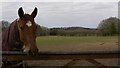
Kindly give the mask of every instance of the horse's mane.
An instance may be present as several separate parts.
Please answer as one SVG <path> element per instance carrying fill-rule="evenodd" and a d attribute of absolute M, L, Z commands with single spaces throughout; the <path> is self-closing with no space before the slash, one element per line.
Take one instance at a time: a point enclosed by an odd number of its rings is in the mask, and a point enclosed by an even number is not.
<path fill-rule="evenodd" d="M 18 27 L 17 23 L 17 19 L 11 23 L 9 27 L 5 29 L 6 30 L 2 32 L 2 48 L 3 52 L 5 50 L 11 50 L 18 49 L 22 49 L 22 44 L 20 40 Z"/>

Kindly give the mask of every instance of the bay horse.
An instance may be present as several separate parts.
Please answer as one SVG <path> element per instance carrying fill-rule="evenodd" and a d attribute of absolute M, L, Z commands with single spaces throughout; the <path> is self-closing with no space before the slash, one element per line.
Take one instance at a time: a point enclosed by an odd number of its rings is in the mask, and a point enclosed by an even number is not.
<path fill-rule="evenodd" d="M 38 49 L 36 45 L 36 26 L 37 28 L 34 18 L 36 17 L 38 9 L 35 7 L 35 8 L 31 14 L 24 14 L 24 12 L 21 6 L 18 10 L 18 14 L 19 18 L 12 22 L 8 28 L 4 31 L 2 33 L 2 44 L 0 44 L 1 48 L 2 46 L 2 51 L 20 51 L 24 52 L 23 51 L 27 52 L 31 55 L 36 55 L 38 53 Z M 11 67 L 14 66 L 14 64 L 18 64 L 18 63 L 22 62 L 22 60 L 20 61 L 8 61 L 4 58 L 6 57 L 2 57 L 2 63 L 3 61 L 2 68 L 9 68 L 7 67 L 12 68 L 13 68 L 15 67 Z M 15 68 L 17 67 L 18 68 L 24 68 L 23 64 L 21 65 L 17 65 Z"/>

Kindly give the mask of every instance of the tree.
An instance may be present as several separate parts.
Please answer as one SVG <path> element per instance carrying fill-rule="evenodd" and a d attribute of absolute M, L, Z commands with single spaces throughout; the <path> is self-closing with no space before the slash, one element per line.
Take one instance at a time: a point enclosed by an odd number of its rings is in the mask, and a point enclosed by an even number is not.
<path fill-rule="evenodd" d="M 0 32 L 5 30 L 10 24 L 8 21 L 3 20 L 1 21 L 0 22 Z"/>
<path fill-rule="evenodd" d="M 58 28 L 51 28 L 50 31 L 50 35 L 54 35 L 52 36 L 57 35 L 58 35 Z"/>
<path fill-rule="evenodd" d="M 116 35 L 118 31 L 118 23 L 119 19 L 115 17 L 111 17 L 107 19 L 101 21 L 97 28 L 98 28 L 98 33 L 101 35 L 105 36 L 112 35 Z"/>
<path fill-rule="evenodd" d="M 49 35 L 49 29 L 46 27 L 38 25 L 40 24 L 35 24 L 37 25 L 36 35 L 39 36 L 45 36 Z"/>

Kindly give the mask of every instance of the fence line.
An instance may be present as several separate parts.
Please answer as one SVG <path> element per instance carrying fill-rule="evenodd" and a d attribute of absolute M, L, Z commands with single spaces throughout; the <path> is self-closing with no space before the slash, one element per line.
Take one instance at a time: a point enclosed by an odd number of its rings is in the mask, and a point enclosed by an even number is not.
<path fill-rule="evenodd" d="M 119 56 L 118 56 L 120 53 L 119 51 L 100 51 L 92 52 L 94 51 L 88 52 L 64 52 L 66 53 L 62 52 L 39 52 L 37 55 L 33 56 L 26 54 L 28 53 L 22 52 L 14 52 L 10 51 L 12 52 L 3 51 L 3 52 L 0 52 L 1 53 L 2 53 L 2 56 L 8 58 L 6 59 L 10 61 L 21 60 L 59 60 L 74 59 L 89 59 L 87 58 L 92 59 L 100 59 L 115 58 L 119 58 Z"/>

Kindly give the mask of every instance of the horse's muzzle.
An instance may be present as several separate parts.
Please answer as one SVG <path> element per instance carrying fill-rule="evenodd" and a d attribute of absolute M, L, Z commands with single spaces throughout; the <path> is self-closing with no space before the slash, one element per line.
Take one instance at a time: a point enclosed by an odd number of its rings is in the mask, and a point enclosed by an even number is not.
<path fill-rule="evenodd" d="M 34 56 L 38 54 L 39 50 L 37 49 L 35 50 L 30 50 L 29 49 L 28 54 Z"/>

